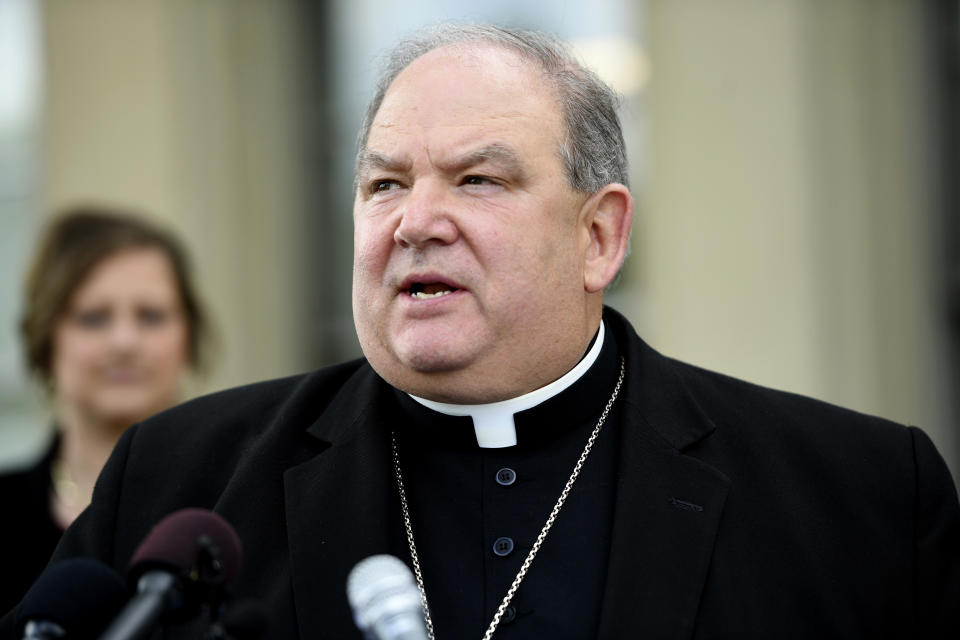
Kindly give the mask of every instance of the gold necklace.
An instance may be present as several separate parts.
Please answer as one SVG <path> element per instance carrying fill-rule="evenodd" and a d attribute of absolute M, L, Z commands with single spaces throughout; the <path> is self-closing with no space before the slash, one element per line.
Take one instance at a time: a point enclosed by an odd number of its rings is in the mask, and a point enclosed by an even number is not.
<path fill-rule="evenodd" d="M 66 466 L 61 458 L 57 458 L 51 462 L 50 473 L 54 492 L 58 498 L 66 505 L 71 508 L 84 507 L 89 501 L 82 494 L 77 484 L 72 478 Z"/>
<path fill-rule="evenodd" d="M 625 362 L 621 356 L 619 376 L 613 392 L 606 405 L 558 499 L 495 614 L 482 640 L 490 640 L 544 541 L 580 473 L 583 466 L 618 395 L 624 378 Z M 414 572 L 421 599 L 428 636 L 430 640 L 436 640 L 413 532 L 410 511 L 405 491 L 395 431 L 391 430 L 391 440 L 394 470 L 399 493 L 407 540 Z"/>

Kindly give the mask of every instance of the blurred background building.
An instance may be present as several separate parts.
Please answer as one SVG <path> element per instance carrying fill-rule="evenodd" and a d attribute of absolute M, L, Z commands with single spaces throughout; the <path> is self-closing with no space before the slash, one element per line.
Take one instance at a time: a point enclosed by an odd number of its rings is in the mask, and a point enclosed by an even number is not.
<path fill-rule="evenodd" d="M 623 0 L 457 3 L 423 0 L 398 5 L 381 0 L 83 0 L 0 0 L 0 467 L 15 464 L 41 451 L 48 421 L 42 393 L 24 374 L 17 334 L 23 272 L 37 232 L 51 212 L 77 202 L 115 204 L 151 212 L 187 239 L 220 337 L 217 367 L 191 388 L 191 394 L 305 370 L 358 355 L 350 309 L 352 162 L 356 133 L 382 51 L 405 33 L 441 19 L 486 21 L 550 31 L 574 42 L 579 53 L 621 92 L 637 209 L 630 260 L 609 302 L 629 316 L 646 340 L 663 352 L 732 375 L 925 427 L 960 478 L 960 205 L 957 182 L 960 104 L 960 1 Z"/>

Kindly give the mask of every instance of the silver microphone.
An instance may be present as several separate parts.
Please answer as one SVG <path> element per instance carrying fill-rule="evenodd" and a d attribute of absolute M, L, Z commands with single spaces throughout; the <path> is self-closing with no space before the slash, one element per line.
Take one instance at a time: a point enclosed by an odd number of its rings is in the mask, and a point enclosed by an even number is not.
<path fill-rule="evenodd" d="M 354 613 L 355 622 L 368 640 L 427 640 L 424 614 L 418 589 L 411 572 L 402 561 L 392 555 L 376 555 L 367 558 L 356 565 L 349 574 L 347 582 L 347 596 Z"/>

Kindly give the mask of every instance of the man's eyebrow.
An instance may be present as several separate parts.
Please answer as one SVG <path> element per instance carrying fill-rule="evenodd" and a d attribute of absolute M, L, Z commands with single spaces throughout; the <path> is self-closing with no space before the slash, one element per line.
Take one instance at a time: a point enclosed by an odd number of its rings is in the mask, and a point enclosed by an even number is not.
<path fill-rule="evenodd" d="M 356 166 L 356 174 L 358 178 L 365 175 L 374 170 L 380 170 L 401 172 L 408 171 L 411 166 L 411 162 L 394 159 L 374 151 L 367 149 L 362 152 L 358 158 Z"/>
<path fill-rule="evenodd" d="M 500 143 L 494 143 L 471 151 L 461 156 L 439 163 L 443 170 L 456 173 L 486 162 L 491 162 L 500 166 L 510 173 L 519 178 L 525 175 L 524 164 L 520 155 L 510 146 Z M 368 149 L 360 154 L 357 160 L 355 174 L 358 182 L 371 172 L 375 171 L 408 172 L 412 167 L 412 162 L 408 160 L 399 160 Z"/>
<path fill-rule="evenodd" d="M 524 166 L 521 156 L 510 146 L 500 143 L 494 143 L 469 152 L 448 162 L 443 162 L 443 169 L 457 172 L 485 162 L 490 162 L 499 165 L 509 172 L 522 177 Z"/>

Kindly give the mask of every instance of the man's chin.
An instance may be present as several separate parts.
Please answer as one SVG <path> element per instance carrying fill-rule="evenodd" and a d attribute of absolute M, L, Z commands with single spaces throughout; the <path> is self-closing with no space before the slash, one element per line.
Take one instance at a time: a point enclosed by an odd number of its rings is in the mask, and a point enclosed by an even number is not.
<path fill-rule="evenodd" d="M 430 352 L 432 351 L 420 351 L 404 354 L 400 359 L 400 366 L 412 373 L 430 376 L 440 376 L 457 373 L 468 367 L 472 363 L 472 358 L 465 357 L 461 354 Z"/>
<path fill-rule="evenodd" d="M 470 367 L 483 357 L 484 350 L 481 346 L 484 342 L 481 328 L 476 328 L 473 323 L 434 322 L 436 323 L 420 323 L 397 332 L 393 338 L 385 346 L 400 366 L 416 373 L 427 374 L 441 374 L 454 372 Z"/>
<path fill-rule="evenodd" d="M 436 390 L 445 390 L 452 391 L 469 377 L 475 358 L 457 353 L 423 349 L 388 353 L 381 357 L 368 353 L 368 361 L 378 374 L 393 386 L 405 392 L 424 397 L 431 397 Z"/>

